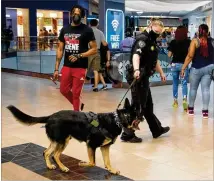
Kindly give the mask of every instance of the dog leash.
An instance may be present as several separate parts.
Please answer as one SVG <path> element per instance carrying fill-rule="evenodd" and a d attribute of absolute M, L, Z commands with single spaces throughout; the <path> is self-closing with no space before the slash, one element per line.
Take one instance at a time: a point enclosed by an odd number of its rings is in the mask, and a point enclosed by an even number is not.
<path fill-rule="evenodd" d="M 126 96 L 129 91 L 135 83 L 136 81 L 136 79 L 134 79 L 128 89 L 120 102 L 117 107 L 117 109 L 120 107 L 122 102 Z"/>
<path fill-rule="evenodd" d="M 140 75 L 139 79 L 134 78 L 134 79 L 126 92 L 122 99 L 118 105 L 117 109 L 120 107 L 122 102 L 126 96 L 129 91 L 135 83 L 136 81 L 140 81 L 143 77 L 145 73 L 143 68 L 141 68 L 140 71 Z"/>

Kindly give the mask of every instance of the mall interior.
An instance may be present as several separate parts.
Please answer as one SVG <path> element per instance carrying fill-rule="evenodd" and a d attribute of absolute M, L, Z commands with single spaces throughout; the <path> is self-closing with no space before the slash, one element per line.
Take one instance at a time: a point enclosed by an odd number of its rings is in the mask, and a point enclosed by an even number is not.
<path fill-rule="evenodd" d="M 48 169 L 45 163 L 43 152 L 50 146 L 50 141 L 46 134 L 44 123 L 27 126 L 19 123 L 7 108 L 8 105 L 13 105 L 33 117 L 46 116 L 50 115 L 61 110 L 73 110 L 73 106 L 60 92 L 60 80 L 55 82 L 51 80 L 55 69 L 56 54 L 58 46 L 58 37 L 62 28 L 71 23 L 70 12 L 73 5 L 81 5 L 85 11 L 85 17 L 80 21 L 88 26 L 92 19 L 96 19 L 100 22 L 98 28 L 103 32 L 111 54 L 111 67 L 104 72 L 104 76 L 107 86 L 107 90 L 102 90 L 102 83 L 98 85 L 99 92 L 93 92 L 94 76 L 93 71 L 88 70 L 81 95 L 81 99 L 84 104 L 84 112 L 107 113 L 116 111 L 118 105 L 128 89 L 129 85 L 126 80 L 126 71 L 130 56 L 130 51 L 122 51 L 119 44 L 126 38 L 125 30 L 131 27 L 133 38 L 147 29 L 151 22 L 151 18 L 157 18 L 164 23 L 164 31 L 173 39 L 178 26 L 185 26 L 188 30 L 188 38 L 191 40 L 197 37 L 199 26 L 205 23 L 209 28 L 209 36 L 214 38 L 214 0 L 199 1 L 193 0 L 182 1 L 178 0 L 82 0 L 43 1 L 18 0 L 14 1 L 2 0 L 1 5 L 1 116 L 1 179 L 6 180 L 214 180 L 213 167 L 213 131 L 214 111 L 213 80 L 210 87 L 209 117 L 205 119 L 202 115 L 203 99 L 203 85 L 199 86 L 194 108 L 194 115 L 189 115 L 187 111 L 183 111 L 182 100 L 182 84 L 178 88 L 178 107 L 173 106 L 173 84 L 172 59 L 167 55 L 169 44 L 164 36 L 160 36 L 157 42 L 159 49 L 158 58 L 167 80 L 162 83 L 160 74 L 156 72 L 149 78 L 154 108 L 154 112 L 163 126 L 170 126 L 170 131 L 154 140 L 146 119 L 139 124 L 140 130 L 134 131 L 137 137 L 142 138 L 142 142 L 138 143 L 124 142 L 120 134 L 110 148 L 110 160 L 113 168 L 119 170 L 120 174 L 109 173 L 105 166 L 101 149 L 96 150 L 96 166 L 85 167 L 79 166 L 81 161 L 88 162 L 88 155 L 86 143 L 71 139 L 60 157 L 63 164 L 68 168 L 70 172 L 63 172 L 57 167 L 53 169 Z M 4 31 L 10 29 L 13 35 L 9 41 L 5 40 Z M 63 67 L 64 58 L 63 56 L 59 69 Z M 126 96 L 131 102 L 131 91 Z M 187 86 L 189 92 L 190 86 L 189 80 Z M 118 38 L 111 38 L 113 34 Z M 56 161 L 53 156 L 52 163 Z M 191 70 L 191 63 L 188 69 Z"/>

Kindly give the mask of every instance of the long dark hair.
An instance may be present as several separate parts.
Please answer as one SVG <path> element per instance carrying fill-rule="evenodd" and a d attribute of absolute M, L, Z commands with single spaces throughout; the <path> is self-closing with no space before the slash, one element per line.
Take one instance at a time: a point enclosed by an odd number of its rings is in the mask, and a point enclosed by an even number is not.
<path fill-rule="evenodd" d="M 186 40 L 188 37 L 188 29 L 184 26 L 178 26 L 175 32 L 175 40 L 178 41 Z"/>
<path fill-rule="evenodd" d="M 208 43 L 207 38 L 208 40 L 209 27 L 205 24 L 201 24 L 199 27 L 199 32 L 200 48 L 200 53 L 203 57 L 207 57 L 209 56 L 208 47 Z"/>

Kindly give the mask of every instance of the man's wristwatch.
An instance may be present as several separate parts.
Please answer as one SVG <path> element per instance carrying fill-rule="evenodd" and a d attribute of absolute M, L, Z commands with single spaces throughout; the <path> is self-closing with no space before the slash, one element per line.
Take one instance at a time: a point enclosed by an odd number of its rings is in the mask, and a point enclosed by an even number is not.
<path fill-rule="evenodd" d="M 81 54 L 77 54 L 77 58 L 83 58 L 83 55 Z"/>

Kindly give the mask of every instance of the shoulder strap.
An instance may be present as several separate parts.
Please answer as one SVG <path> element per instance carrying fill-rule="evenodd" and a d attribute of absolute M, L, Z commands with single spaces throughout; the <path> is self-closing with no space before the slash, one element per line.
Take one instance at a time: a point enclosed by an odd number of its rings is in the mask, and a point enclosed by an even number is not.
<path fill-rule="evenodd" d="M 200 39 L 198 38 L 196 38 L 197 42 L 197 48 L 201 47 L 200 46 Z"/>

